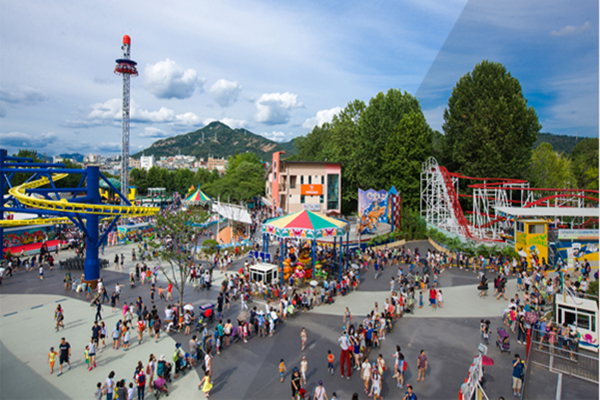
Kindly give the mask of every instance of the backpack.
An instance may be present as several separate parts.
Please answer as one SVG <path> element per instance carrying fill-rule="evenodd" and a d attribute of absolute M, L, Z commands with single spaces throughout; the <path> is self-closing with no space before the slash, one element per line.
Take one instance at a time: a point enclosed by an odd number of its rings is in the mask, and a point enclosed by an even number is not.
<path fill-rule="evenodd" d="M 138 374 L 138 385 L 140 386 L 144 386 L 146 382 L 145 374 L 144 374 L 143 370 L 139 370 L 141 371 Z"/>

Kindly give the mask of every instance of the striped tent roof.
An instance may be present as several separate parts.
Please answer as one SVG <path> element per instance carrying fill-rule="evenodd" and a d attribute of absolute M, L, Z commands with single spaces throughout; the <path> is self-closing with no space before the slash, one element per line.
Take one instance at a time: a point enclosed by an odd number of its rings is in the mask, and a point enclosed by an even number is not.
<path fill-rule="evenodd" d="M 303 210 L 298 212 L 280 217 L 275 218 L 265 221 L 262 226 L 263 233 L 268 233 L 281 237 L 315 239 L 324 237 L 343 236 L 349 229 L 349 224 L 347 221 L 330 217 L 307 210 Z"/>

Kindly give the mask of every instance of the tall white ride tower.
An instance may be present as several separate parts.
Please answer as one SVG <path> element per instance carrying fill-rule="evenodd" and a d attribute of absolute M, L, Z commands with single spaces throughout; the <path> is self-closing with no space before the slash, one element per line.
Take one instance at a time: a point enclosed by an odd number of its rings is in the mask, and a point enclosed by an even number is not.
<path fill-rule="evenodd" d="M 130 55 L 131 39 L 128 35 L 124 35 L 122 48 L 123 52 L 123 58 L 115 60 L 117 64 L 114 70 L 115 73 L 123 76 L 123 88 L 122 119 L 122 144 L 121 193 L 128 198 L 129 196 L 129 149 L 130 127 L 130 76 L 138 76 L 138 72 L 136 67 L 137 63 L 130 59 Z M 122 198 L 121 204 L 127 204 Z"/>

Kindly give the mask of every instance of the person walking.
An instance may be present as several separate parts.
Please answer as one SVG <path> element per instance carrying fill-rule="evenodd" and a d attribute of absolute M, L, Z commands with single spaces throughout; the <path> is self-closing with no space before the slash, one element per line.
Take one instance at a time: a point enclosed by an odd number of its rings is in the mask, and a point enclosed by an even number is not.
<path fill-rule="evenodd" d="M 56 375 L 58 376 L 62 375 L 63 371 L 62 372 L 62 367 L 63 363 L 67 363 L 67 366 L 70 371 L 71 367 L 70 362 L 71 351 L 71 347 L 64 337 L 62 337 L 61 340 L 59 347 L 60 354 L 59 359 L 59 373 Z"/>
<path fill-rule="evenodd" d="M 95 321 L 102 320 L 102 317 L 101 312 L 103 309 L 101 300 L 98 298 L 96 301 L 96 310 Z"/>
<path fill-rule="evenodd" d="M 111 371 L 108 376 L 104 384 L 104 389 L 106 392 L 106 400 L 112 400 L 113 398 L 114 390 L 115 386 L 114 381 L 113 379 L 115 375 L 115 371 Z"/>
<path fill-rule="evenodd" d="M 279 365 L 279 370 L 280 382 L 283 383 L 284 379 L 284 372 L 287 372 L 287 369 L 285 365 L 284 359 L 281 359 Z"/>
<path fill-rule="evenodd" d="M 57 333 L 58 332 L 60 327 L 62 326 L 64 330 L 64 311 L 59 303 L 55 311 L 56 329 Z"/>
<path fill-rule="evenodd" d="M 209 375 L 205 375 L 200 382 L 199 388 L 205 393 L 205 397 L 208 398 L 210 395 L 210 390 L 212 389 L 213 385 L 211 381 L 211 376 Z"/>
<path fill-rule="evenodd" d="M 146 374 L 145 376 L 143 365 L 142 367 L 138 367 L 136 371 L 135 377 L 134 377 L 137 384 L 137 386 L 138 400 L 144 400 L 145 391 L 146 379 Z"/>
<path fill-rule="evenodd" d="M 417 397 L 413 390 L 413 388 L 411 384 L 407 385 L 407 393 L 406 391 L 404 398 L 403 396 L 403 400 L 417 400 Z"/>
<path fill-rule="evenodd" d="M 89 371 L 93 371 L 91 370 L 96 367 L 95 356 L 96 356 L 96 352 L 97 338 L 96 341 L 94 337 L 92 337 L 88 345 L 89 366 Z"/>
<path fill-rule="evenodd" d="M 318 382 L 318 385 L 315 389 L 314 400 L 328 400 L 328 399 L 325 388 L 323 387 L 323 383 L 320 379 Z"/>
<path fill-rule="evenodd" d="M 520 393 L 524 377 L 526 366 L 525 361 L 521 360 L 519 354 L 515 354 L 514 357 L 513 367 L 512 380 L 513 395 L 516 397 L 520 397 Z"/>
<path fill-rule="evenodd" d="M 48 355 L 48 361 L 47 361 L 50 365 L 50 374 L 52 374 L 54 370 L 54 368 L 56 357 L 58 354 L 52 346 Z"/>
<path fill-rule="evenodd" d="M 419 354 L 417 362 L 418 372 L 418 377 L 417 382 L 422 381 L 424 380 L 425 374 L 426 371 L 428 367 L 428 363 L 427 358 L 425 354 L 425 350 L 422 349 Z"/>
<path fill-rule="evenodd" d="M 308 363 L 306 359 L 306 356 L 303 356 L 300 365 L 300 369 L 302 381 L 302 385 L 305 386 L 307 385 L 306 372 L 307 374 L 308 367 Z"/>
<path fill-rule="evenodd" d="M 294 368 L 294 370 L 292 376 L 291 381 L 292 399 L 295 400 L 297 399 L 297 395 L 299 392 L 301 388 L 301 379 L 300 374 L 298 368 Z"/>
<path fill-rule="evenodd" d="M 340 343 L 341 350 L 340 361 L 340 367 L 342 379 L 344 376 L 344 364 L 346 364 L 347 372 L 347 379 L 350 379 L 351 371 L 350 350 L 350 344 L 347 332 L 348 331 L 344 330 L 341 336 L 338 340 Z"/>
<path fill-rule="evenodd" d="M 301 331 L 301 332 L 300 336 L 302 345 L 301 350 L 302 351 L 306 350 L 305 349 L 306 342 L 307 340 L 307 336 L 306 329 L 303 327 Z"/>
<path fill-rule="evenodd" d="M 370 380 L 371 378 L 371 365 L 367 357 L 365 357 L 361 367 L 361 376 L 364 382 L 364 388 L 365 394 L 368 394 Z"/>

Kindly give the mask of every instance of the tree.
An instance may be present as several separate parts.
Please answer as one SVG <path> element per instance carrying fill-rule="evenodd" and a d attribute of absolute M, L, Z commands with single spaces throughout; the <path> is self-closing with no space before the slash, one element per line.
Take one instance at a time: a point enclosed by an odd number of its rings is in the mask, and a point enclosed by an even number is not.
<path fill-rule="evenodd" d="M 554 152 L 553 147 L 550 143 L 542 143 L 537 149 L 533 151 L 530 165 L 526 172 L 526 176 L 534 188 L 569 188 L 571 180 L 570 160 L 562 155 Z"/>
<path fill-rule="evenodd" d="M 531 159 L 532 146 L 536 139 L 541 127 L 534 109 L 527 106 L 527 101 L 523 95 L 519 81 L 510 74 L 502 64 L 484 60 L 469 73 L 460 78 L 453 91 L 444 114 L 443 164 L 451 171 L 460 172 L 469 176 L 518 178 L 522 177 Z"/>
<path fill-rule="evenodd" d="M 373 188 L 378 189 L 389 189 L 390 185 L 389 177 L 381 170 L 385 163 L 382 157 L 384 151 L 390 144 L 390 139 L 394 130 L 405 115 L 412 111 L 420 113 L 421 111 L 418 100 L 410 94 L 396 89 L 389 89 L 387 93 L 380 92 L 370 100 L 368 105 L 361 114 L 359 124 L 359 140 L 357 147 L 356 155 L 359 159 L 360 163 L 358 178 L 359 187 L 363 189 Z"/>
<path fill-rule="evenodd" d="M 188 281 L 191 271 L 191 265 L 198 252 L 199 246 L 199 229 L 193 225 L 203 223 L 208 217 L 206 213 L 200 208 L 193 208 L 187 211 L 182 211 L 166 216 L 159 214 L 156 219 L 156 227 L 157 233 L 156 237 L 150 244 L 152 248 L 158 253 L 157 264 L 159 269 L 170 283 L 174 286 L 179 295 L 179 304 L 182 305 L 186 282 Z"/>
<path fill-rule="evenodd" d="M 420 193 L 420 172 L 424 161 L 431 155 L 432 149 L 433 130 L 428 126 L 422 112 L 411 111 L 404 115 L 389 137 L 388 143 L 382 151 L 382 167 L 385 179 L 401 191 L 404 206 L 413 209 L 417 209 L 419 205 Z"/>
<path fill-rule="evenodd" d="M 584 189 L 589 189 L 598 190 L 599 186 L 599 171 L 598 167 L 599 153 L 599 138 L 586 138 L 576 145 L 571 155 L 571 169 L 574 182 L 572 184 L 575 188 Z"/>

